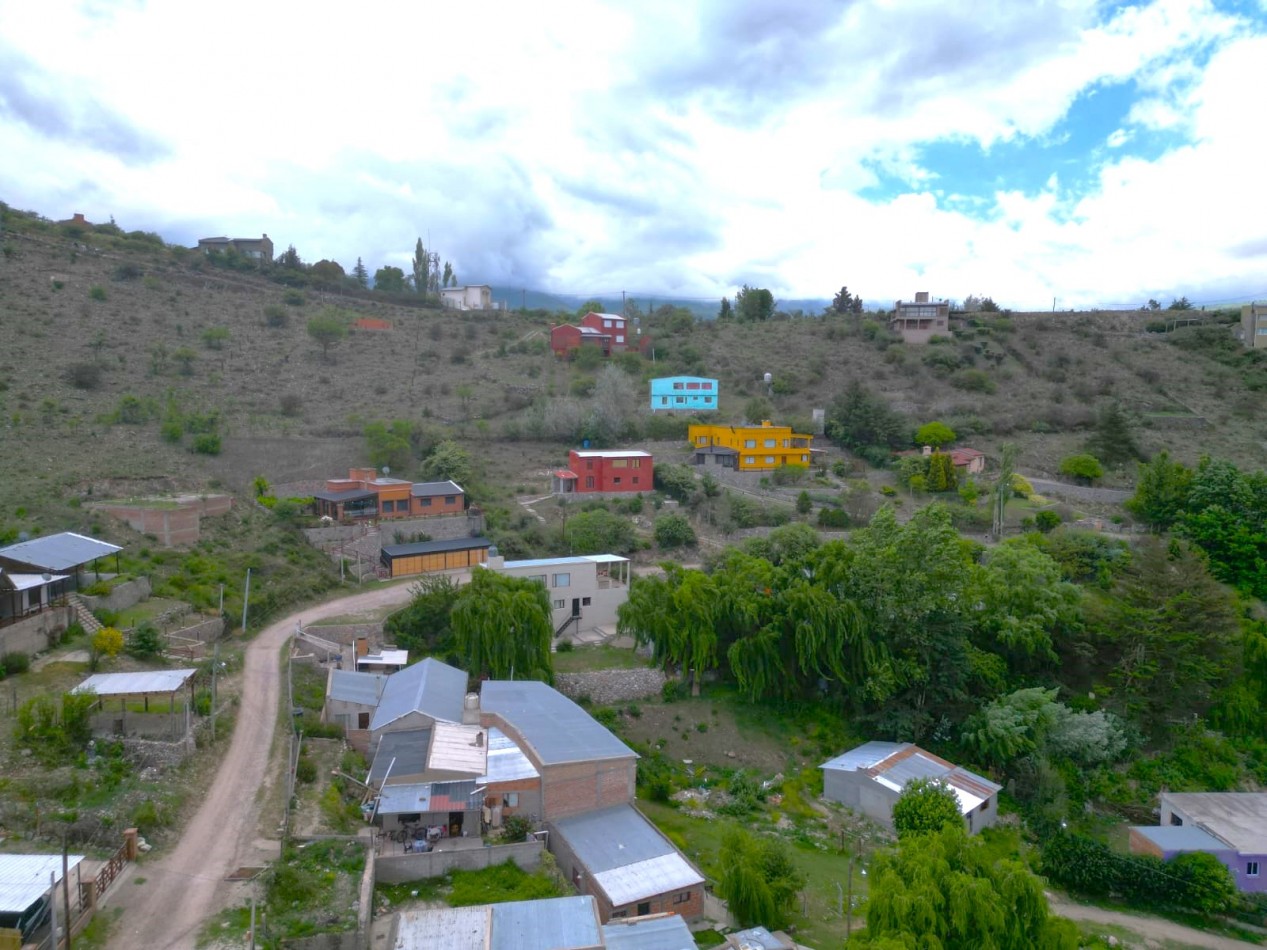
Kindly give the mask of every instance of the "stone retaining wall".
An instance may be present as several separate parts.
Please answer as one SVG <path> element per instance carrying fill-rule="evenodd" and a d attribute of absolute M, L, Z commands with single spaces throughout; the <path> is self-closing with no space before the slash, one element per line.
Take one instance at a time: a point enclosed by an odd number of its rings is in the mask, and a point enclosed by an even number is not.
<path fill-rule="evenodd" d="M 104 610 L 118 612 L 126 610 L 151 596 L 151 585 L 148 577 L 140 577 L 114 586 L 108 595 L 100 596 L 91 596 L 82 593 L 78 594 L 91 611 Z"/>
<path fill-rule="evenodd" d="M 54 607 L 17 622 L 0 628 L 0 656 L 12 653 L 24 653 L 29 656 L 46 651 L 55 646 L 69 625 L 77 620 L 73 607 Z"/>
<path fill-rule="evenodd" d="M 608 705 L 634 700 L 660 696 L 666 679 L 663 670 L 656 668 L 625 670 L 607 670 L 579 673 L 561 673 L 556 676 L 556 688 L 569 698 L 587 697 L 596 705 Z"/>

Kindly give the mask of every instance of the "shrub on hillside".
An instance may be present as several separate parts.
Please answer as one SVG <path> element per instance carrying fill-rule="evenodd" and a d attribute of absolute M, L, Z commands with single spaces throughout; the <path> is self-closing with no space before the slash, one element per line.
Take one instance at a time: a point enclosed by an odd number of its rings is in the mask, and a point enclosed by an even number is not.
<path fill-rule="evenodd" d="M 971 392 L 994 393 L 997 387 L 993 379 L 984 371 L 977 369 L 966 369 L 955 374 L 950 380 L 951 385 L 962 390 Z"/>
<path fill-rule="evenodd" d="M 688 520 L 683 515 L 675 514 L 658 516 L 654 525 L 654 535 L 656 543 L 661 549 L 670 549 L 680 547 L 693 546 L 696 542 L 696 536 Z"/>
<path fill-rule="evenodd" d="M 220 454 L 222 448 L 221 439 L 219 435 L 212 433 L 203 433 L 194 438 L 191 448 L 194 453 L 199 454 L 215 456 Z"/>
<path fill-rule="evenodd" d="M 71 365 L 67 371 L 67 380 L 75 388 L 88 391 L 95 390 L 100 386 L 102 379 L 102 369 L 98 364 L 89 362 L 79 362 Z"/>

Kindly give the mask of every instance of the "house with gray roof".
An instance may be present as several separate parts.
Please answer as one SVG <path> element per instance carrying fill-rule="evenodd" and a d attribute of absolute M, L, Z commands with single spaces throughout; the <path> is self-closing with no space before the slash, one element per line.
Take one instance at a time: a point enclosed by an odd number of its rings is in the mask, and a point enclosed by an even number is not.
<path fill-rule="evenodd" d="M 522 753 L 540 776 L 541 818 L 547 820 L 633 801 L 637 754 L 578 705 L 545 683 L 534 681 L 488 681 L 482 684 L 480 699 L 480 724 L 500 730 Z"/>
<path fill-rule="evenodd" d="M 430 728 L 437 722 L 461 723 L 468 678 L 466 672 L 429 657 L 388 676 L 369 724 L 371 752 L 385 733 Z"/>
<path fill-rule="evenodd" d="M 1241 892 L 1267 892 L 1267 792 L 1234 792 L 1180 793 L 1162 792 L 1160 798 L 1160 826 L 1132 826 L 1129 831 L 1129 847 L 1132 852 L 1152 855 L 1168 860 L 1182 853 L 1202 852 L 1211 854 L 1228 868 Z"/>
<path fill-rule="evenodd" d="M 973 833 L 995 824 L 997 817 L 997 796 L 1001 786 L 975 773 L 957 766 L 910 743 L 871 741 L 834 758 L 820 766 L 824 775 L 823 798 L 843 804 L 884 824 L 891 824 L 893 806 L 908 783 L 918 778 L 945 783 L 958 799 L 968 832 Z"/>
<path fill-rule="evenodd" d="M 0 566 L 16 573 L 44 573 L 76 575 L 85 568 L 96 564 L 102 559 L 121 552 L 122 547 L 73 532 L 63 532 L 56 534 L 22 541 L 0 548 Z M 117 559 L 114 563 L 117 569 Z"/>
<path fill-rule="evenodd" d="M 350 743 L 363 752 L 368 743 L 368 730 L 388 678 L 388 674 L 351 671 L 331 667 L 328 671 L 325 702 L 322 713 L 322 722 L 341 725 Z"/>
<path fill-rule="evenodd" d="M 561 870 L 581 893 L 595 897 L 603 921 L 663 913 L 674 913 L 689 919 L 703 913 L 704 877 L 651 822 L 629 803 L 550 821 L 550 846 Z"/>

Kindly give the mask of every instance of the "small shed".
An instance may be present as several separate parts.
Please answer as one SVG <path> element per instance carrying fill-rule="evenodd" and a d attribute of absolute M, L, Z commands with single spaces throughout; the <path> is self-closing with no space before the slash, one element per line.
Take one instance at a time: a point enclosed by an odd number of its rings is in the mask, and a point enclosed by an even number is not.
<path fill-rule="evenodd" d="M 82 683 L 72 689 L 72 693 L 92 693 L 98 697 L 98 712 L 93 718 L 93 733 L 105 735 L 140 734 L 153 738 L 180 739 L 186 734 L 188 725 L 188 710 L 193 708 L 195 669 L 145 671 L 126 673 L 100 673 L 91 675 Z M 176 699 L 182 691 L 187 691 L 186 701 L 177 715 Z M 106 699 L 118 699 L 118 711 L 107 706 Z M 162 715 L 161 700 L 167 698 L 166 715 Z M 130 709 L 139 700 L 142 710 Z M 151 710 L 151 699 L 156 700 L 156 709 Z"/>

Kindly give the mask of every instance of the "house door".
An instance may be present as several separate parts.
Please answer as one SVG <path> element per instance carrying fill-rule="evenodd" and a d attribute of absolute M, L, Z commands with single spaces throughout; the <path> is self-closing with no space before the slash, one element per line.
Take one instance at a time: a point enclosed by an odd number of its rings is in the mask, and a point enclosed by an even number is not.
<path fill-rule="evenodd" d="M 571 616 L 578 619 L 581 615 L 581 602 L 579 598 L 573 598 L 572 603 Z"/>
<path fill-rule="evenodd" d="M 450 812 L 448 817 L 449 837 L 459 837 L 462 835 L 464 812 Z"/>

